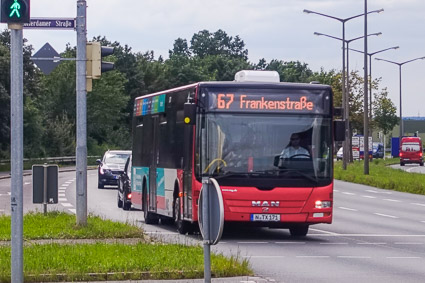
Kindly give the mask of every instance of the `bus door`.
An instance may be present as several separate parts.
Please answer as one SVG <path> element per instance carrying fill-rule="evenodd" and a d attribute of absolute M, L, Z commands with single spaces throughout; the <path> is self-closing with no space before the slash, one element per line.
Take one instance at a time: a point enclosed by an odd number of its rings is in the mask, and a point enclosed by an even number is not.
<path fill-rule="evenodd" d="M 151 130 L 152 146 L 152 153 L 149 171 L 149 211 L 153 211 L 156 212 L 157 204 L 157 196 L 156 198 L 157 190 L 157 166 L 159 162 L 158 138 L 159 124 L 159 116 L 152 116 L 152 126 Z"/>
<path fill-rule="evenodd" d="M 184 194 L 183 203 L 183 216 L 186 218 L 192 218 L 192 170 L 193 150 L 193 126 L 184 126 L 184 146 L 183 179 L 183 196 Z"/>

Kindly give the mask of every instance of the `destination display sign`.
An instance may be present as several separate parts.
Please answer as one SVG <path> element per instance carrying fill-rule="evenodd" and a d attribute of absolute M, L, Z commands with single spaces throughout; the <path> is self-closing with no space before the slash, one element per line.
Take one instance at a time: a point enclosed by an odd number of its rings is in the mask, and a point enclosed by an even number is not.
<path fill-rule="evenodd" d="M 225 91 L 221 90 L 213 91 L 209 90 L 208 102 L 209 110 L 218 111 L 240 111 L 271 112 L 294 113 L 324 113 L 328 112 L 329 107 L 325 107 L 324 101 L 326 98 L 329 104 L 330 102 L 329 92 L 321 91 L 316 93 L 304 91 L 283 91 L 281 92 L 277 91 L 269 92 L 271 91 L 251 90 L 244 91 L 242 90 L 234 90 L 228 89 Z"/>
<path fill-rule="evenodd" d="M 76 26 L 74 18 L 61 18 L 63 19 L 55 18 L 31 18 L 29 23 L 25 23 L 24 26 L 25 29 L 50 29 L 69 30 L 74 30 Z"/>

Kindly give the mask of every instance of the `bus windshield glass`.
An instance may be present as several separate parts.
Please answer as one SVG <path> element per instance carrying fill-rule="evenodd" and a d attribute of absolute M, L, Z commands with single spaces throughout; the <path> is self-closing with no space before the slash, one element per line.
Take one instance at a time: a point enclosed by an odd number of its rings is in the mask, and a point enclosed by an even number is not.
<path fill-rule="evenodd" d="M 273 186 L 301 186 L 301 184 L 324 185 L 330 183 L 332 178 L 331 127 L 331 119 L 313 115 L 282 115 L 263 113 L 248 114 L 240 113 L 217 113 L 211 112 L 205 115 L 205 123 L 199 134 L 201 138 L 197 148 L 199 158 L 197 164 L 197 177 L 204 176 L 212 176 L 224 183 L 235 178 L 242 179 L 256 180 L 260 183 L 267 179 L 274 180 Z"/>

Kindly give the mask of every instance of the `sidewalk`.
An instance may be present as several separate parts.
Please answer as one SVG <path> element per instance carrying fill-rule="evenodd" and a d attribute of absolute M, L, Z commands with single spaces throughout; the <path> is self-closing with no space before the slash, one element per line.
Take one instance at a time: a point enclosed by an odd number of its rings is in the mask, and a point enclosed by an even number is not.
<path fill-rule="evenodd" d="M 239 276 L 241 277 L 218 278 L 212 278 L 210 282 L 221 283 L 221 282 L 228 283 L 258 283 L 276 282 L 275 280 L 266 278 L 247 276 Z M 201 283 L 205 282 L 204 279 L 184 279 L 182 280 L 141 280 L 119 281 L 106 281 L 109 283 L 134 283 L 138 282 L 143 283 Z M 105 281 L 80 281 L 78 282 L 99 283 L 105 283 Z M 65 283 L 71 283 L 70 281 Z"/>

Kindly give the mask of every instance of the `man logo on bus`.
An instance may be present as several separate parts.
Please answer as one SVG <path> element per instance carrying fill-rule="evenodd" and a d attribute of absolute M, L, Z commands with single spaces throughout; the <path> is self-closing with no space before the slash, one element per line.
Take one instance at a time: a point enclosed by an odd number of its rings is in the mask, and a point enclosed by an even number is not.
<path fill-rule="evenodd" d="M 279 207 L 279 201 L 271 201 L 270 203 L 267 201 L 252 201 L 252 206 L 255 207 L 271 207 L 269 206 L 275 207 Z"/>

